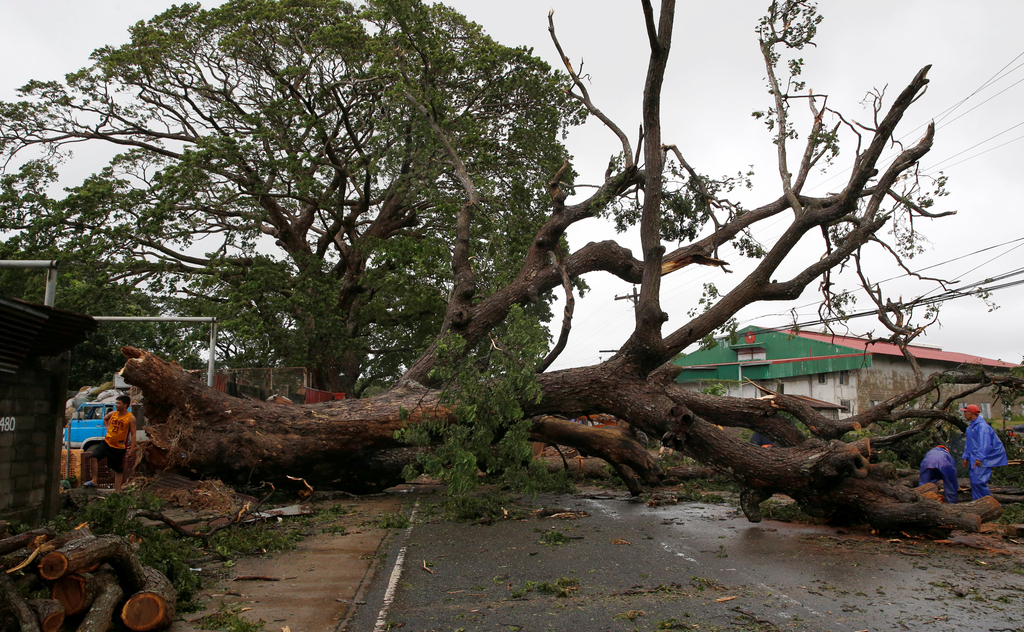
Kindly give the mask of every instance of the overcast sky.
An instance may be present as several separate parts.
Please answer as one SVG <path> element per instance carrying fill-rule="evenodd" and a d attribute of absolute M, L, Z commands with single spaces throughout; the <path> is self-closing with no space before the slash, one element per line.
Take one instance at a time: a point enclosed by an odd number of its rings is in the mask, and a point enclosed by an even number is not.
<path fill-rule="evenodd" d="M 818 48 L 805 50 L 805 79 L 816 94 L 827 94 L 829 106 L 860 122 L 871 122 L 861 102 L 868 90 L 886 88 L 887 105 L 922 66 L 932 64 L 928 91 L 911 109 L 896 135 L 907 143 L 917 141 L 929 120 L 938 124 L 934 148 L 922 162 L 924 174 L 948 174 L 950 195 L 940 200 L 935 211 L 957 210 L 957 215 L 916 225 L 932 241 L 928 251 L 911 261 L 911 268 L 969 283 L 1024 268 L 1024 193 L 1021 175 L 1024 159 L 1024 50 L 1024 3 L 1017 0 L 830 1 L 819 4 L 825 19 L 818 32 Z M 764 127 L 749 114 L 769 106 L 754 28 L 768 1 L 733 0 L 719 3 L 680 3 L 663 100 L 663 142 L 678 145 L 695 169 L 715 177 L 755 168 L 755 188 L 737 197 L 750 209 L 780 196 L 774 149 Z M 560 41 L 577 68 L 582 62 L 595 102 L 632 136 L 638 127 L 647 48 L 639 2 L 610 0 L 459 0 L 449 2 L 506 45 L 526 45 L 554 65 L 559 65 L 547 31 L 547 12 L 553 8 Z M 0 99 L 13 99 L 13 89 L 29 79 L 53 79 L 85 65 L 93 48 L 127 41 L 126 27 L 171 5 L 159 0 L 49 0 L 37 3 L 0 2 Z M 991 297 L 1001 308 L 991 312 L 979 299 L 953 299 L 943 306 L 940 321 L 922 341 L 945 349 L 1016 362 L 1024 358 L 1024 339 L 1019 326 L 1024 306 L 1024 285 L 1000 290 Z M 571 342 L 554 368 L 592 364 L 620 345 L 632 329 L 632 304 L 614 298 L 631 292 L 631 285 L 597 274 L 586 277 L 593 291 L 577 302 Z M 691 267 L 663 279 L 663 308 L 671 315 L 664 331 L 684 324 L 707 282 L 728 290 L 748 267 L 727 247 L 720 253 L 737 273 L 728 275 L 715 268 Z M 598 183 L 609 157 L 618 150 L 617 140 L 595 121 L 573 132 L 568 141 L 581 182 Z M 793 304 L 756 305 L 739 313 L 740 325 L 783 326 L 796 315 L 800 322 L 816 318 L 813 287 Z M 846 144 L 832 171 L 814 177 L 805 192 L 812 195 L 838 190 L 847 177 L 853 146 Z M 590 241 L 615 237 L 614 231 L 599 220 L 588 220 L 569 230 L 570 245 L 575 249 Z M 905 277 L 882 284 L 888 294 L 906 300 L 935 291 L 935 283 L 909 282 Z M 881 281 L 901 274 L 875 250 L 872 281 Z M 758 230 L 757 237 L 770 246 L 786 224 L 780 219 Z M 871 317 L 850 321 L 853 334 L 882 329 Z M 819 241 L 809 240 L 800 252 L 815 259 L 823 252 Z M 618 237 L 639 255 L 639 238 L 631 233 Z M 859 310 L 872 307 L 862 299 Z"/>

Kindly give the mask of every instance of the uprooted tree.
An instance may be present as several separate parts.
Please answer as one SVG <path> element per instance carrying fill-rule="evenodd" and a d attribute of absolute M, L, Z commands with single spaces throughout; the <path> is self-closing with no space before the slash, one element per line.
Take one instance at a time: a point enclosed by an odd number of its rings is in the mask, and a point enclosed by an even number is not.
<path fill-rule="evenodd" d="M 842 442 L 845 434 L 879 421 L 916 420 L 923 426 L 959 422 L 951 410 L 960 393 L 980 388 L 1020 389 L 1021 380 L 972 370 L 920 377 L 918 387 L 844 420 L 827 419 L 796 398 L 780 394 L 742 400 L 703 394 L 678 385 L 673 357 L 728 326 L 739 309 L 758 302 L 795 300 L 811 283 L 820 283 L 826 310 L 842 303 L 829 290 L 841 269 L 855 267 L 892 340 L 906 351 L 923 329 L 912 322 L 912 306 L 886 301 L 858 264 L 871 245 L 890 254 L 902 265 L 916 218 L 938 218 L 915 167 L 932 145 L 934 126 L 890 160 L 883 159 L 902 117 L 926 88 L 928 68 L 922 69 L 888 106 L 876 92 L 871 125 L 853 125 L 800 83 L 801 60 L 785 57 L 811 43 L 820 17 L 808 1 L 773 2 L 758 29 L 772 104 L 762 113 L 777 149 L 781 193 L 758 208 L 746 208 L 723 197 L 736 182 L 703 176 L 661 134 L 661 91 L 672 41 L 676 2 L 641 0 L 650 51 L 638 146 L 600 110 L 560 47 L 550 15 L 550 34 L 565 64 L 567 94 L 612 131 L 622 149 L 590 196 L 575 196 L 575 175 L 566 161 L 542 178 L 549 205 L 515 262 L 500 241 L 521 239 L 507 215 L 532 203 L 512 204 L 507 196 L 526 193 L 509 180 L 537 176 L 561 150 L 544 146 L 541 134 L 514 146 L 516 120 L 498 116 L 471 127 L 472 117 L 497 110 L 501 104 L 487 102 L 491 68 L 460 76 L 456 98 L 435 71 L 447 52 L 427 37 L 416 2 L 369 2 L 370 9 L 405 7 L 379 32 L 393 34 L 385 51 L 392 73 L 336 81 L 317 53 L 328 39 L 310 24 L 262 50 L 246 81 L 275 97 L 280 117 L 248 151 L 267 152 L 265 163 L 250 161 L 232 141 L 241 124 L 263 125 L 227 82 L 238 65 L 223 63 L 187 82 L 153 80 L 182 61 L 164 63 L 153 49 L 132 74 L 118 74 L 117 55 L 101 54 L 96 68 L 76 78 L 87 82 L 96 124 L 74 124 L 66 111 L 48 118 L 26 106 L 23 117 L 4 121 L 7 147 L 98 139 L 133 147 L 124 164 L 141 165 L 147 150 L 157 169 L 150 192 L 175 184 L 167 208 L 178 205 L 184 227 L 203 204 L 215 201 L 223 222 L 256 221 L 281 244 L 299 243 L 296 225 L 318 234 L 323 250 L 351 264 L 330 288 L 330 304 L 350 317 L 363 301 L 400 300 L 405 286 L 386 291 L 362 274 L 383 260 L 382 279 L 417 257 L 399 258 L 402 248 L 371 251 L 391 230 L 450 258 L 450 274 L 426 284 L 442 311 L 434 333 L 388 391 L 374 397 L 291 407 L 235 399 L 213 390 L 148 351 L 125 347 L 124 378 L 144 390 L 157 464 L 235 481 L 301 477 L 314 486 L 366 491 L 396 483 L 410 462 L 515 475 L 528 470 L 527 439 L 571 446 L 608 461 L 634 493 L 659 482 L 664 472 L 632 435 L 637 429 L 733 476 L 743 488 L 741 504 L 749 519 L 759 520 L 758 503 L 775 491 L 789 494 L 808 510 L 892 527 L 976 528 L 992 504 L 964 505 L 955 511 L 890 482 L 890 467 L 871 463 L 872 449 L 901 437 Z M 547 372 L 569 335 L 575 285 L 584 274 L 603 272 L 639 285 L 634 331 L 616 355 L 599 365 Z M 718 249 L 729 242 L 756 261 L 756 267 L 729 292 L 707 294 L 703 312 L 672 328 L 660 303 L 660 278 L 693 264 L 725 266 Z M 642 251 L 638 257 L 611 240 L 569 251 L 564 235 L 571 225 L 608 213 L 624 224 L 639 222 Z M 367 90 L 402 110 L 389 142 L 369 127 L 351 129 L 346 96 Z M 856 137 L 849 178 L 840 192 L 814 198 L 803 191 L 811 170 L 835 159 L 841 134 Z M 567 296 L 561 333 L 550 352 L 536 306 L 561 289 Z M 329 134 L 324 154 L 312 157 L 268 141 L 279 127 L 298 137 Z M 285 108 L 316 103 L 300 96 L 311 86 L 337 91 L 337 110 L 296 113 Z M 313 283 L 286 297 L 296 300 L 293 326 L 301 329 L 322 287 Z M 628 422 L 629 428 L 588 429 L 564 418 L 605 412 Z M 788 221 L 777 243 L 764 249 L 750 235 L 759 221 Z M 250 32 L 224 19 L 215 23 L 225 51 L 242 47 Z M 820 234 L 820 252 L 787 278 L 797 243 Z M 744 443 L 718 426 L 751 428 L 775 440 L 769 451 Z M 810 111 L 804 148 L 792 157 L 796 100 Z M 217 278 L 225 284 L 266 269 L 239 257 Z M 142 263 L 167 265 L 173 259 L 154 234 L 142 249 Z M 376 347 L 387 349 L 387 307 L 378 305 L 372 321 Z M 55 85 L 39 85 L 33 93 L 73 109 L 76 102 Z M 135 110 L 101 96 L 118 85 L 138 92 Z M 387 169 L 369 168 L 371 146 L 398 150 Z M 499 62 L 510 87 L 528 63 Z M 198 99 L 221 103 L 194 126 Z M 406 232 L 420 212 L 431 216 L 429 231 Z M 431 458 L 408 444 L 444 440 Z M 211 166 L 200 185 L 181 175 Z M 888 246 L 881 235 L 892 227 L 900 242 Z M 190 264 L 206 271 L 219 253 Z M 525 160 L 534 163 L 513 173 L 500 170 Z M 298 256 L 294 280 L 306 283 Z M 429 190 L 432 182 L 459 203 Z M 177 146 L 191 143 L 199 147 L 178 155 Z M 314 188 L 339 194 L 313 198 Z M 161 30 L 138 30 L 151 39 Z M 667 254 L 666 241 L 682 244 Z"/>

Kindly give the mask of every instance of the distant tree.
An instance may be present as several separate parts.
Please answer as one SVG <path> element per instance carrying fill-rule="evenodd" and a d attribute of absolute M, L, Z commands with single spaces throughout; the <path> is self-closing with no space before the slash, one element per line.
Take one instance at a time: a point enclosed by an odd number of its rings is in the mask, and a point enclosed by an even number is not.
<path fill-rule="evenodd" d="M 129 44 L 95 50 L 90 66 L 67 76 L 66 81 L 32 81 L 20 90 L 25 100 L 0 105 L 0 148 L 5 158 L 31 156 L 18 171 L 5 175 L 0 230 L 19 233 L 7 247 L 33 258 L 43 251 L 63 251 L 69 271 L 84 266 L 115 283 L 133 285 L 151 297 L 153 308 L 170 313 L 219 317 L 223 330 L 221 354 L 232 365 L 306 365 L 320 387 L 358 395 L 366 386 L 390 384 L 427 347 L 442 321 L 454 281 L 450 258 L 459 247 L 452 236 L 468 176 L 478 183 L 471 237 L 489 244 L 474 260 L 477 296 L 489 296 L 508 281 L 546 215 L 546 182 L 567 156 L 560 137 L 583 113 L 566 96 L 567 78 L 521 48 L 502 47 L 452 9 L 411 0 L 374 0 L 358 6 L 338 0 L 234 0 L 209 11 L 186 3 L 132 28 Z M 48 193 L 70 148 L 84 140 L 124 149 L 107 166 L 55 199 Z M 549 316 L 545 300 L 530 307 L 541 320 Z M 453 170 L 447 144 L 459 154 L 461 165 Z"/>

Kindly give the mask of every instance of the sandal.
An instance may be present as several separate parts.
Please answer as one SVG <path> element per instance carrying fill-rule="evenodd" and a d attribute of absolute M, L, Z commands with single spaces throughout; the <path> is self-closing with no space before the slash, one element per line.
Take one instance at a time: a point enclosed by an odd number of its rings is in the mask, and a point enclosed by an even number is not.
<path fill-rule="evenodd" d="M 93 488 L 97 486 L 90 480 L 91 481 L 86 481 L 83 485 L 83 487 L 88 487 Z"/>

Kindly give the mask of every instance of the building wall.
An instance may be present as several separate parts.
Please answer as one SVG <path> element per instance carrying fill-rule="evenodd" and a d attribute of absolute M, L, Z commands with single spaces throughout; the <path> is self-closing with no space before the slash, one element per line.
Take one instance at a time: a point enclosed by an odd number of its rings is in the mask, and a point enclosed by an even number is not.
<path fill-rule="evenodd" d="M 57 513 L 59 498 L 60 431 L 64 422 L 63 411 L 67 386 L 69 354 L 65 354 L 54 358 L 28 358 L 15 374 L 0 372 L 0 518 L 22 521 L 32 524 L 54 517 Z"/>
<path fill-rule="evenodd" d="M 890 356 L 875 356 L 873 368 L 862 372 L 862 377 L 857 395 L 858 405 L 864 410 L 876 403 L 911 389 L 918 383 L 910 365 L 903 359 Z M 961 405 L 974 404 L 989 407 L 990 413 L 985 417 L 990 420 L 1000 419 L 1003 410 L 1001 402 L 995 402 L 991 390 L 987 388 L 971 394 L 960 400 Z M 924 361 L 920 365 L 924 377 L 938 372 L 957 368 L 949 363 Z M 969 390 L 973 385 L 944 384 L 940 388 L 943 398 Z M 929 402 L 936 400 L 933 392 L 926 397 Z"/>

